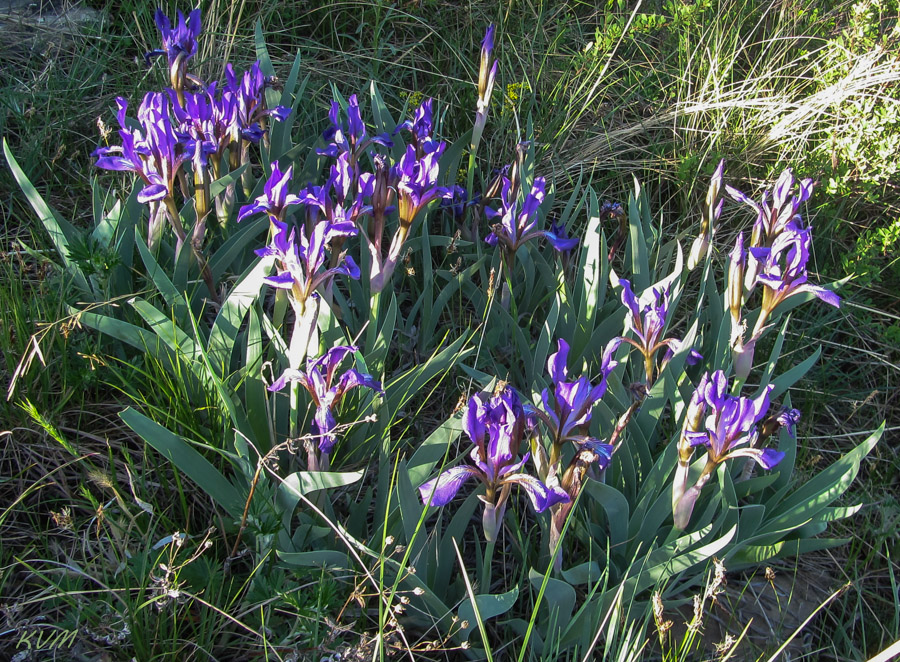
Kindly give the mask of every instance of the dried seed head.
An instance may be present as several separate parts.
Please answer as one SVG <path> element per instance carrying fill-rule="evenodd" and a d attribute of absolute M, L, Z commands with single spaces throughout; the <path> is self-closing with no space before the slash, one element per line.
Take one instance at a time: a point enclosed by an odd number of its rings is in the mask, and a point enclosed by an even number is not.
<path fill-rule="evenodd" d="M 713 575 L 705 593 L 705 599 L 709 599 L 712 603 L 716 602 L 717 597 L 722 590 L 722 586 L 726 585 L 725 571 L 725 567 L 723 562 L 717 558 L 713 558 L 714 570 Z"/>
<path fill-rule="evenodd" d="M 461 393 L 459 398 L 454 408 L 453 413 L 460 411 L 466 404 L 466 393 Z"/>
<path fill-rule="evenodd" d="M 720 656 L 722 656 L 729 652 L 735 645 L 736 641 L 732 635 L 726 633 L 724 640 L 722 642 L 715 644 L 716 653 Z"/>
<path fill-rule="evenodd" d="M 96 122 L 101 138 L 103 142 L 107 142 L 111 133 L 110 129 L 103 120 L 102 117 L 98 116 Z"/>
<path fill-rule="evenodd" d="M 700 595 L 695 595 L 693 598 L 693 617 L 690 623 L 687 624 L 689 632 L 695 634 L 699 631 L 702 625 L 703 611 L 703 601 Z"/>
<path fill-rule="evenodd" d="M 113 482 L 107 474 L 101 470 L 97 469 L 90 469 L 87 473 L 88 479 L 96 485 L 104 488 L 113 489 L 114 487 Z"/>
<path fill-rule="evenodd" d="M 657 624 L 662 621 L 663 615 L 663 605 L 660 594 L 657 590 L 652 596 L 652 603 L 654 618 L 656 620 Z"/>
<path fill-rule="evenodd" d="M 716 588 L 723 586 L 727 583 L 725 576 L 726 569 L 723 561 L 722 561 L 717 558 L 713 558 L 714 566 L 714 579 L 713 583 Z"/>
<path fill-rule="evenodd" d="M 65 530 L 72 530 L 73 526 L 72 513 L 70 506 L 66 506 L 59 512 L 51 511 L 51 517 L 53 522 L 56 526 Z"/>
<path fill-rule="evenodd" d="M 664 619 L 664 607 L 659 592 L 655 592 L 652 597 L 652 603 L 654 619 L 657 629 L 658 634 L 661 636 L 674 626 L 673 621 Z"/>

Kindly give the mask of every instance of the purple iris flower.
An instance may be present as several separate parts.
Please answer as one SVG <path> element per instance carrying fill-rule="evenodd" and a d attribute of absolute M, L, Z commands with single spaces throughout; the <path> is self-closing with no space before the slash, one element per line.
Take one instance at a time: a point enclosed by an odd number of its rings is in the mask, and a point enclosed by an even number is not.
<path fill-rule="evenodd" d="M 202 28 L 201 19 L 201 12 L 199 8 L 190 12 L 187 21 L 181 11 L 177 11 L 177 23 L 174 30 L 170 19 L 161 9 L 157 9 L 154 15 L 154 20 L 163 40 L 163 49 L 152 50 L 144 55 L 149 66 L 150 57 L 166 55 L 168 60 L 168 65 L 171 71 L 180 57 L 184 63 L 196 54 L 198 46 L 197 41 Z"/>
<path fill-rule="evenodd" d="M 125 122 L 126 113 L 128 104 L 126 99 L 119 96 L 116 100 L 118 108 L 117 116 L 120 126 L 119 134 L 122 142 L 121 146 L 99 147 L 91 154 L 97 158 L 95 166 L 102 169 L 136 173 L 143 181 L 145 186 L 138 196 L 139 202 L 146 203 L 161 199 L 168 193 L 168 189 L 159 172 L 152 163 L 147 163 L 145 141 L 143 132 L 128 127 Z"/>
<path fill-rule="evenodd" d="M 265 124 L 268 116 L 282 122 L 290 114 L 291 109 L 280 105 L 268 110 L 266 103 L 265 90 L 272 85 L 272 79 L 264 75 L 257 60 L 239 79 L 230 63 L 225 66 L 226 81 L 223 92 L 223 103 L 227 103 L 230 114 L 230 131 L 233 143 L 239 143 L 241 139 L 257 144 L 265 133 Z"/>
<path fill-rule="evenodd" d="M 801 417 L 801 413 L 799 410 L 786 407 L 782 407 L 781 411 L 776 415 L 776 420 L 780 425 L 786 429 L 791 437 L 796 437 L 796 426 Z"/>
<path fill-rule="evenodd" d="M 473 477 L 479 479 L 486 487 L 486 495 L 478 497 L 486 504 L 483 519 L 485 539 L 490 542 L 497 539 L 511 486 L 518 485 L 524 489 L 536 511 L 543 512 L 554 505 L 569 501 L 569 496 L 558 486 L 549 486 L 521 470 L 531 455 L 526 452 L 521 460 L 517 459 L 520 446 L 527 429 L 533 428 L 533 422 L 526 413 L 514 389 L 507 387 L 489 400 L 477 394 L 470 399 L 463 423 L 463 430 L 475 446 L 470 453 L 472 464 L 452 467 L 420 486 L 419 491 L 424 504 L 434 506 L 443 506 L 454 498 L 463 484 Z"/>
<path fill-rule="evenodd" d="M 292 178 L 293 166 L 282 172 L 277 162 L 272 165 L 272 172 L 264 186 L 264 193 L 249 204 L 242 206 L 236 220 L 239 222 L 252 215 L 259 212 L 266 212 L 272 222 L 284 223 L 287 206 L 300 204 L 302 200 L 296 195 L 288 193 L 288 187 Z"/>
<path fill-rule="evenodd" d="M 735 370 L 739 376 L 746 378 L 751 369 L 756 341 L 762 336 L 771 315 L 782 302 L 796 294 L 810 292 L 829 305 L 840 308 L 840 298 L 834 292 L 808 283 L 807 265 L 810 255 L 811 236 L 809 228 L 801 228 L 798 223 L 799 219 L 788 222 L 772 243 L 771 247 L 752 247 L 749 252 L 755 262 L 756 274 L 754 284 L 763 284 L 763 295 L 761 309 L 749 340 L 744 343 L 741 335 L 737 336 L 734 344 Z"/>
<path fill-rule="evenodd" d="M 784 453 L 771 449 L 759 449 L 751 447 L 757 438 L 756 424 L 767 414 L 770 402 L 769 397 L 774 386 L 769 384 L 756 399 L 728 395 L 728 381 L 723 371 L 715 371 L 706 381 L 702 392 L 703 400 L 709 411 L 704 424 L 704 429 L 696 431 L 689 431 L 685 434 L 692 446 L 705 445 L 708 449 L 711 459 L 717 464 L 734 457 L 749 457 L 755 460 L 766 469 L 771 469 L 783 459 Z"/>
<path fill-rule="evenodd" d="M 663 360 L 663 366 L 678 351 L 682 348 L 683 344 L 678 338 L 661 338 L 666 327 L 669 305 L 669 292 L 668 287 L 662 290 L 654 288 L 644 292 L 640 298 L 636 297 L 628 280 L 619 279 L 619 283 L 622 287 L 622 301 L 628 310 L 625 322 L 627 329 L 633 332 L 637 340 L 625 337 L 621 340 L 630 344 L 640 351 L 644 359 L 647 386 L 651 385 L 657 372 L 655 355 L 661 348 L 667 348 Z M 692 349 L 687 359 L 688 365 L 693 365 L 702 360 L 702 355 Z"/>
<path fill-rule="evenodd" d="M 196 9 L 191 12 L 186 20 L 181 11 L 177 12 L 177 23 L 174 29 L 168 16 L 163 13 L 161 9 L 157 9 L 155 13 L 155 21 L 162 37 L 163 49 L 151 51 L 144 56 L 149 67 L 151 57 L 166 55 L 171 86 L 175 91 L 179 102 L 183 104 L 183 94 L 185 83 L 187 61 L 195 55 L 198 47 L 197 40 L 202 27 L 200 10 Z"/>
<path fill-rule="evenodd" d="M 640 302 L 631 289 L 629 281 L 621 278 L 618 283 L 622 288 L 622 302 L 628 309 L 626 320 L 626 325 L 638 338 L 640 342 L 634 344 L 645 352 L 651 353 L 662 346 L 662 334 L 665 328 L 669 302 L 669 293 L 667 289 L 661 291 L 656 289 L 651 290 L 651 296 L 642 296 Z"/>
<path fill-rule="evenodd" d="M 760 263 L 756 281 L 765 287 L 762 307 L 766 314 L 770 313 L 783 301 L 796 293 L 810 292 L 829 305 L 840 307 L 840 298 L 833 292 L 808 283 L 807 264 L 810 256 L 811 234 L 809 228 L 801 228 L 795 221 L 790 221 L 775 239 L 770 248 L 751 248 L 750 252 Z"/>
<path fill-rule="evenodd" d="M 440 206 L 443 209 L 447 209 L 451 211 L 455 220 L 460 221 L 464 218 L 465 208 L 472 203 L 468 199 L 468 192 L 465 187 L 456 184 L 447 189 L 447 196 L 441 201 Z"/>
<path fill-rule="evenodd" d="M 287 224 L 272 220 L 278 231 L 275 235 L 270 246 L 254 251 L 261 257 L 274 256 L 278 263 L 278 275 L 266 277 L 263 281 L 275 288 L 290 290 L 293 295 L 291 301 L 301 315 L 305 312 L 307 301 L 317 289 L 325 285 L 337 275 L 342 274 L 358 280 L 360 273 L 359 268 L 349 256 L 343 255 L 336 260 L 338 266 L 323 270 L 326 260 L 326 246 L 332 239 L 355 235 L 358 231 L 351 222 L 333 223 L 326 220 L 319 221 L 313 228 L 311 236 L 307 236 L 306 231 L 301 229 L 299 245 L 295 240 L 296 230 L 292 230 L 288 236 Z"/>
<path fill-rule="evenodd" d="M 199 8 L 191 11 L 186 21 L 184 14 L 180 11 L 177 12 L 177 23 L 174 30 L 170 19 L 161 9 L 157 9 L 154 15 L 154 20 L 163 40 L 163 49 L 152 51 L 145 56 L 146 58 L 163 55 L 167 56 L 170 67 L 180 55 L 185 60 L 189 59 L 196 54 L 198 46 L 197 41 L 202 27 L 201 20 L 201 12 Z"/>
<path fill-rule="evenodd" d="M 118 111 L 117 116 L 120 126 L 119 134 L 123 145 L 96 149 L 93 155 L 97 157 L 96 166 L 103 169 L 134 172 L 144 181 L 145 186 L 138 196 L 138 200 L 143 203 L 161 200 L 173 194 L 175 178 L 184 161 L 191 156 L 183 148 L 174 132 L 169 113 L 168 97 L 161 93 L 146 93 L 138 112 L 139 129 L 131 129 L 126 123 L 127 101 L 121 97 L 117 98 Z"/>
<path fill-rule="evenodd" d="M 206 168 L 208 164 L 208 157 L 219 152 L 219 145 L 223 133 L 216 123 L 214 115 L 214 103 L 215 83 L 208 90 L 196 93 L 185 92 L 183 106 L 178 103 L 177 99 L 172 99 L 172 112 L 179 125 L 174 129 L 186 152 L 190 153 L 195 173 Z M 174 90 L 169 90 L 170 100 L 175 94 Z"/>
<path fill-rule="evenodd" d="M 578 244 L 578 239 L 565 237 L 551 231 L 537 231 L 537 212 L 546 195 L 546 184 L 543 177 L 535 178 L 531 190 L 526 196 L 520 208 L 517 200 L 511 194 L 512 182 L 504 176 L 501 192 L 501 207 L 499 211 L 486 207 L 485 212 L 488 218 L 500 217 L 499 222 L 492 225 L 492 232 L 484 240 L 491 246 L 500 245 L 507 256 L 513 256 L 524 243 L 537 237 L 546 237 L 553 247 L 560 252 L 573 250 Z"/>
<path fill-rule="evenodd" d="M 323 133 L 323 139 L 330 142 L 324 149 L 316 150 L 320 155 L 335 157 L 344 152 L 357 154 L 372 141 L 390 148 L 394 143 L 385 135 L 379 135 L 367 140 L 367 132 L 365 124 L 361 117 L 357 95 L 353 95 L 348 99 L 347 118 L 347 125 L 342 124 L 340 117 L 340 104 L 333 99 L 329 115 L 330 125 Z"/>
<path fill-rule="evenodd" d="M 373 196 L 375 179 L 371 173 L 356 174 L 357 169 L 351 162 L 350 154 L 342 151 L 331 166 L 329 177 L 324 186 L 319 187 L 308 185 L 306 190 L 300 195 L 300 202 L 317 214 L 321 213 L 326 218 L 334 223 L 347 220 L 355 222 L 359 216 L 370 212 L 370 207 L 364 205 L 364 199 Z"/>
<path fill-rule="evenodd" d="M 381 383 L 369 375 L 350 368 L 337 377 L 338 367 L 347 356 L 356 353 L 358 348 L 351 346 L 335 346 L 319 357 L 308 359 L 306 372 L 295 369 L 288 369 L 267 389 L 272 392 L 281 391 L 289 382 L 299 382 L 308 392 L 316 409 L 313 422 L 319 438 L 318 445 L 320 456 L 323 460 L 331 453 L 337 441 L 335 430 L 337 423 L 334 412 L 347 392 L 358 387 L 364 387 L 383 394 Z"/>
<path fill-rule="evenodd" d="M 758 424 L 767 414 L 770 404 L 770 395 L 774 385 L 768 385 L 756 399 L 729 395 L 728 380 L 722 370 L 710 374 L 704 375 L 692 398 L 682 444 L 679 449 L 679 464 L 684 466 L 680 472 L 681 480 L 676 480 L 673 499 L 674 503 L 675 526 L 680 529 L 686 528 L 694 505 L 703 487 L 714 473 L 717 466 L 730 459 L 743 457 L 752 459 L 765 469 L 772 469 L 784 458 L 785 454 L 772 448 L 757 448 L 756 443 L 760 435 Z M 690 457 L 690 448 L 705 446 L 708 454 L 707 463 L 696 483 L 684 491 Z"/>
<path fill-rule="evenodd" d="M 545 235 L 560 254 L 570 256 L 572 252 L 578 246 L 579 240 L 569 236 L 566 226 L 563 224 L 559 224 L 554 221 L 552 221 L 550 230 L 545 233 Z"/>
<path fill-rule="evenodd" d="M 486 32 L 481 44 L 481 55 L 484 60 L 489 60 L 494 47 L 494 40 L 495 26 L 494 24 L 490 24 L 486 31 Z"/>
<path fill-rule="evenodd" d="M 409 120 L 397 126 L 394 134 L 404 130 L 411 131 L 411 143 L 415 147 L 416 155 L 420 158 L 432 152 L 439 147 L 442 143 L 433 139 L 432 135 L 434 127 L 433 122 L 433 99 L 429 98 L 424 100 L 415 112 L 413 119 Z"/>
<path fill-rule="evenodd" d="M 395 168 L 395 174 L 399 177 L 396 187 L 401 225 L 405 224 L 410 225 L 418 213 L 423 209 L 433 200 L 447 195 L 447 189 L 437 186 L 439 171 L 439 160 L 446 147 L 446 142 L 441 142 L 432 151 L 421 158 L 417 158 L 415 148 L 411 145 L 407 146 L 406 152 Z"/>
<path fill-rule="evenodd" d="M 668 339 L 667 348 L 662 360 L 664 364 L 671 360 L 678 351 L 680 351 L 683 345 L 681 341 L 677 339 Z M 685 359 L 685 365 L 690 367 L 691 366 L 697 365 L 703 360 L 703 356 L 700 352 L 691 347 Z"/>
<path fill-rule="evenodd" d="M 589 445 L 595 452 L 599 469 L 605 469 L 610 462 L 613 450 L 612 446 L 587 435 L 593 408 L 607 391 L 607 378 L 619 363 L 611 358 L 622 341 L 617 338 L 610 342 L 603 353 L 600 370 L 601 374 L 600 381 L 594 386 L 584 375 L 573 381 L 566 381 L 568 377 L 567 361 L 570 348 L 565 340 L 558 340 L 558 351 L 548 358 L 547 369 L 554 386 L 552 393 L 548 388 L 542 391 L 543 410 L 528 408 L 529 412 L 539 417 L 549 427 L 552 446 L 549 462 L 551 466 L 556 464 L 560 457 L 563 444 L 567 441 L 575 442 L 578 446 Z"/>
<path fill-rule="evenodd" d="M 769 190 L 763 192 L 760 203 L 755 202 L 734 187 L 726 186 L 726 190 L 733 199 L 747 205 L 757 213 L 757 219 L 754 225 L 751 241 L 751 247 L 769 246 L 773 241 L 797 215 L 800 207 L 810 197 L 815 182 L 808 177 L 797 182 L 797 191 L 794 195 L 795 182 L 791 168 L 787 168 L 781 174 L 771 194 L 772 200 L 769 205 Z"/>
<path fill-rule="evenodd" d="M 564 224 L 560 224 L 555 221 L 553 221 L 549 230 L 546 235 L 554 246 L 560 246 L 557 249 L 557 254 L 560 260 L 563 274 L 565 275 L 569 273 L 572 258 L 579 242 L 577 238 L 570 237 Z"/>

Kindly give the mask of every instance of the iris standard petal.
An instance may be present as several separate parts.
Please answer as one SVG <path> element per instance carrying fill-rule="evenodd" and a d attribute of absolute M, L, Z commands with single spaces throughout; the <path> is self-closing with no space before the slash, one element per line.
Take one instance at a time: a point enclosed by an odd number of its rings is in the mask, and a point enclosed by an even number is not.
<path fill-rule="evenodd" d="M 350 390 L 357 387 L 364 386 L 378 392 L 383 392 L 380 382 L 368 374 L 360 372 L 353 368 L 349 368 L 341 377 L 338 383 L 335 405 L 345 393 Z"/>
<path fill-rule="evenodd" d="M 485 404 L 480 394 L 476 394 L 470 398 L 466 412 L 462 422 L 463 430 L 474 444 L 478 445 L 482 445 L 486 432 L 486 423 L 487 416 Z"/>
<path fill-rule="evenodd" d="M 556 383 L 564 381 L 567 375 L 567 359 L 570 347 L 564 339 L 558 339 L 558 351 L 548 358 L 547 366 L 548 372 L 552 380 Z"/>

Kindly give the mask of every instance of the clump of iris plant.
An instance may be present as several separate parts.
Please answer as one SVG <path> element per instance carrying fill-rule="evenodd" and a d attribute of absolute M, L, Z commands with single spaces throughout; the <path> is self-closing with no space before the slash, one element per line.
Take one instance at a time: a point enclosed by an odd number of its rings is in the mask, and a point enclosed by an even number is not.
<path fill-rule="evenodd" d="M 373 175 L 370 213 L 372 218 L 366 235 L 371 262 L 370 288 L 373 294 L 381 292 L 389 282 L 403 253 L 403 249 L 417 217 L 436 199 L 452 197 L 452 190 L 438 185 L 439 161 L 447 146 L 446 142 L 433 138 L 432 99 L 426 99 L 415 112 L 413 119 L 400 125 L 397 130 L 408 130 L 412 135 L 412 142 L 407 147 L 399 162 L 391 166 L 385 156 L 377 155 L 374 159 L 375 171 Z M 398 226 L 390 240 L 389 245 L 385 245 L 386 215 L 396 209 L 399 219 Z"/>
<path fill-rule="evenodd" d="M 208 86 L 187 72 L 188 61 L 197 53 L 197 40 L 201 27 L 199 10 L 195 10 L 186 18 L 179 12 L 175 28 L 162 11 L 157 11 L 155 19 L 163 41 L 163 49 L 147 53 L 147 60 L 160 54 L 167 57 L 171 88 L 163 92 L 148 92 L 137 110 L 137 127 L 126 121 L 128 102 L 123 98 L 117 98 L 120 145 L 100 147 L 94 153 L 97 167 L 108 170 L 134 172 L 144 184 L 137 199 L 149 206 L 147 242 L 152 249 L 158 244 L 168 223 L 173 229 L 178 253 L 188 238 L 176 201 L 178 193 L 184 201 L 192 199 L 196 219 L 190 237 L 190 244 L 212 297 L 217 299 L 217 291 L 203 253 L 208 215 L 211 210 L 210 182 L 224 175 L 227 167 L 235 168 L 249 163 L 248 145 L 264 136 L 266 117 L 284 119 L 291 110 L 281 107 L 266 109 L 264 90 L 271 82 L 262 73 L 257 63 L 239 79 L 230 65 L 226 66 L 226 84 L 220 89 L 214 82 Z M 224 228 L 231 210 L 234 188 L 232 184 L 214 201 L 220 228 Z M 187 90 L 185 83 L 188 79 L 197 91 Z"/>
<path fill-rule="evenodd" d="M 729 394 L 728 380 L 722 370 L 704 374 L 689 403 L 684 428 L 678 449 L 679 455 L 673 491 L 674 524 L 676 528 L 683 530 L 687 527 L 698 496 L 719 465 L 733 458 L 749 458 L 765 469 L 773 469 L 784 457 L 784 453 L 771 448 L 759 448 L 760 431 L 758 425 L 768 413 L 773 385 L 766 386 L 757 397 L 752 399 Z M 688 488 L 690 465 L 694 449 L 703 446 L 707 451 L 707 461 L 696 481 Z M 778 414 L 791 431 L 799 415 L 794 409 Z"/>
<path fill-rule="evenodd" d="M 168 109 L 168 101 L 166 95 L 151 92 L 145 95 L 137 113 L 139 127 L 133 129 L 126 120 L 128 101 L 121 97 L 117 98 L 120 145 L 97 148 L 92 154 L 97 158 L 95 165 L 101 169 L 134 173 L 143 181 L 143 187 L 137 197 L 139 202 L 150 205 L 150 219 L 148 229 L 148 243 L 152 248 L 159 239 L 168 219 L 175 231 L 178 249 L 187 238 L 174 199 L 178 174 L 184 162 L 190 158 L 190 154 L 180 145 L 174 133 Z"/>
<path fill-rule="evenodd" d="M 308 392 L 315 410 L 313 425 L 318 442 L 307 446 L 308 460 L 308 471 L 328 471 L 330 455 L 338 440 L 336 432 L 338 425 L 335 413 L 345 395 L 354 388 L 363 387 L 379 393 L 383 393 L 381 383 L 370 375 L 351 368 L 344 371 L 338 377 L 338 368 L 345 358 L 356 353 L 359 349 L 354 346 L 335 346 L 320 357 L 307 359 L 307 368 L 305 372 L 298 369 L 289 368 L 267 389 L 272 392 L 280 391 L 289 383 L 298 383 Z"/>
<path fill-rule="evenodd" d="M 522 402 L 517 392 L 505 385 L 491 398 L 477 394 L 470 399 L 463 421 L 463 430 L 474 445 L 470 453 L 472 463 L 451 467 L 418 488 L 425 505 L 442 506 L 450 502 L 469 479 L 476 478 L 485 486 L 485 493 L 479 497 L 485 505 L 483 527 L 485 540 L 490 543 L 496 542 L 512 485 L 523 487 L 537 513 L 551 511 L 550 552 L 555 549 L 573 502 L 578 496 L 588 475 L 595 475 L 608 467 L 614 450 L 612 445 L 589 434 L 592 411 L 607 390 L 607 379 L 618 363 L 611 359 L 621 340 L 615 338 L 603 352 L 600 381 L 594 385 L 586 376 L 570 379 L 567 364 L 570 345 L 564 340 L 558 340 L 558 351 L 548 358 L 547 368 L 554 386 L 542 392 L 543 409 Z M 574 453 L 563 469 L 563 449 L 570 443 L 574 448 Z M 526 473 L 524 467 L 529 458 L 534 461 L 537 477 Z M 549 442 L 549 455 L 544 446 L 544 438 Z M 522 447 L 530 440 L 530 451 Z M 539 422 L 547 432 L 541 435 Z M 560 557 L 555 562 L 559 568 Z"/>

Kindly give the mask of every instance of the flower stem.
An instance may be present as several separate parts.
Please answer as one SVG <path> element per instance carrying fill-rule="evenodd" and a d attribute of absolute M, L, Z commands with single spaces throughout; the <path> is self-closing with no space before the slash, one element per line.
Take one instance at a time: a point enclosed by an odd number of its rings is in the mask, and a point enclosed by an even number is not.
<path fill-rule="evenodd" d="M 490 594 L 492 579 L 492 562 L 495 550 L 496 540 L 487 541 L 485 548 L 483 562 L 481 582 L 481 590 L 483 594 Z"/>
<path fill-rule="evenodd" d="M 518 325 L 518 316 L 517 305 L 513 291 L 512 280 L 512 273 L 515 261 L 515 254 L 507 255 L 506 251 L 501 250 L 501 263 L 504 274 L 504 281 L 509 297 L 509 308 L 514 324 Z M 501 301 L 503 300 L 501 296 Z"/>

